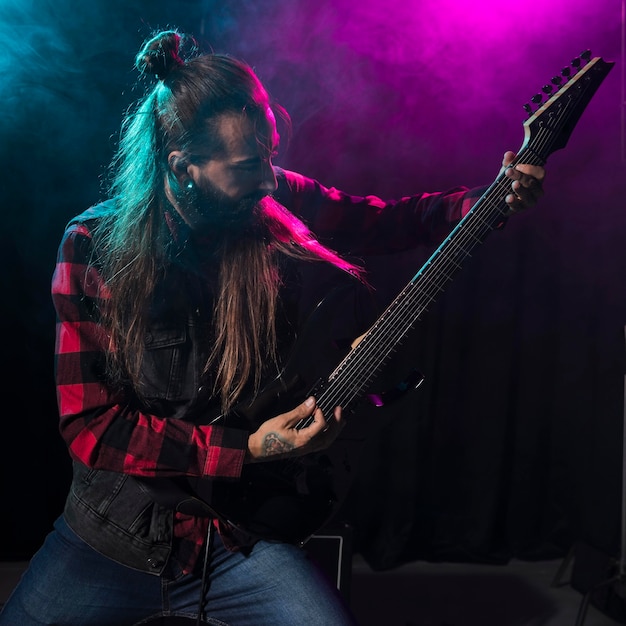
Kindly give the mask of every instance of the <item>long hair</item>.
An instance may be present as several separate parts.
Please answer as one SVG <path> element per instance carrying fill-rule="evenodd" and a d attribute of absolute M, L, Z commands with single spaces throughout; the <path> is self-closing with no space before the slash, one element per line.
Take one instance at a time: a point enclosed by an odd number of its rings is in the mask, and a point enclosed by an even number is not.
<path fill-rule="evenodd" d="M 283 109 L 270 101 L 268 93 L 249 66 L 227 55 L 217 54 L 199 54 L 191 38 L 172 30 L 162 32 L 146 42 L 136 57 L 136 66 L 143 75 L 153 75 L 159 80 L 127 116 L 122 125 L 118 149 L 111 165 L 110 195 L 116 198 L 116 208 L 102 220 L 95 233 L 99 264 L 106 290 L 101 316 L 110 336 L 108 372 L 113 380 L 129 382 L 140 395 L 140 378 L 147 310 L 159 280 L 168 265 L 170 249 L 174 242 L 167 217 L 174 210 L 166 194 L 166 183 L 172 187 L 177 184 L 166 159 L 173 149 L 194 155 L 194 142 L 202 137 L 204 153 L 211 140 L 205 132 L 218 115 L 234 112 L 261 120 L 269 106 L 288 126 L 290 118 Z M 303 223 L 273 200 L 266 198 L 259 203 L 261 221 L 267 233 L 266 237 L 225 237 L 220 246 L 219 274 L 213 322 L 214 346 L 202 373 L 214 370 L 215 392 L 221 399 L 222 409 L 226 411 L 234 404 L 251 379 L 257 389 L 267 355 L 276 359 L 275 319 L 280 280 L 276 254 L 284 254 L 314 261 L 326 261 L 360 277 L 361 270 L 318 243 Z"/>

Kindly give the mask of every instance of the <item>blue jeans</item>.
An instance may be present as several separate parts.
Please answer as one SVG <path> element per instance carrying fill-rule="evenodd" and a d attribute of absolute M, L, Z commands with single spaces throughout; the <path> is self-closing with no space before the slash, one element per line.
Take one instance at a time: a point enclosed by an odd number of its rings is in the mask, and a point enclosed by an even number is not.
<path fill-rule="evenodd" d="M 127 568 L 94 551 L 74 533 L 60 516 L 41 548 L 32 558 L 28 568 L 0 614 L 0 626 L 60 625 L 127 626 L 163 616 L 182 616 L 196 620 L 202 583 L 200 576 L 182 574 L 179 569 L 159 577 Z M 234 626 L 244 625 L 263 626 L 355 626 L 356 622 L 336 588 L 307 556 L 303 550 L 293 545 L 260 541 L 248 556 L 226 550 L 219 537 L 214 536 L 211 564 L 203 623 Z"/>

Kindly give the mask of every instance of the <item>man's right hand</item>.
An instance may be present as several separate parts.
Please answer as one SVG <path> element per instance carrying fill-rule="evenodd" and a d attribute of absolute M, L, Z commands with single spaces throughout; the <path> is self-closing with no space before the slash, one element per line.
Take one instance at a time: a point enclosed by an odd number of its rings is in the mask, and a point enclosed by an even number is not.
<path fill-rule="evenodd" d="M 259 429 L 250 435 L 248 442 L 248 452 L 246 456 L 246 462 L 260 462 L 300 456 L 327 448 L 337 437 L 342 427 L 341 407 L 336 407 L 332 416 L 326 421 L 321 409 L 317 408 L 314 397 L 310 397 L 294 409 L 264 422 Z M 299 429 L 295 428 L 296 424 L 308 417 L 312 417 L 313 421 L 308 426 Z"/>

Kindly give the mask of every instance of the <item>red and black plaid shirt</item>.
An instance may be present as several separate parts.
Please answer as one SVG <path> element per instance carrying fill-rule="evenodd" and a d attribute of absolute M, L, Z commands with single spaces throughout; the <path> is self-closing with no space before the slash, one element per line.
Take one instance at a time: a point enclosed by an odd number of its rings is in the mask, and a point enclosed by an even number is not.
<path fill-rule="evenodd" d="M 61 433 L 73 458 L 89 467 L 144 477 L 167 477 L 183 475 L 236 479 L 241 475 L 249 432 L 213 425 L 199 425 L 183 419 L 171 419 L 129 408 L 128 400 L 109 385 L 103 373 L 108 340 L 94 313 L 98 298 L 106 296 L 101 275 L 89 262 L 93 257 L 92 235 L 87 222 L 70 223 L 64 234 L 52 282 L 52 295 L 58 318 L 56 337 L 56 381 Z M 323 186 L 299 175 L 277 169 L 280 186 L 275 197 L 307 222 L 321 240 L 332 236 L 331 247 L 360 254 L 391 252 L 426 243 L 438 243 L 471 207 L 480 192 L 456 189 L 446 194 L 426 194 L 386 203 L 375 197 L 354 197 Z M 176 513 L 174 527 L 175 553 L 186 571 L 191 570 L 202 547 L 209 520 Z M 181 450 L 179 455 L 160 455 L 164 445 Z"/>

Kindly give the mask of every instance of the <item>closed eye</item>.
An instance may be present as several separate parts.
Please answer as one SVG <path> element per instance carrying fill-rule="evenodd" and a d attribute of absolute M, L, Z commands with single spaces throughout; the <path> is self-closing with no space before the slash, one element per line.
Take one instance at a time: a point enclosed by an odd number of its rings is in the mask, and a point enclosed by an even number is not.
<path fill-rule="evenodd" d="M 271 166 L 271 159 L 278 157 L 278 150 L 274 150 L 267 159 L 262 159 L 259 157 L 255 157 L 234 163 L 233 166 L 234 169 L 245 171 L 251 171 L 261 166 L 264 162 L 269 162 Z"/>

